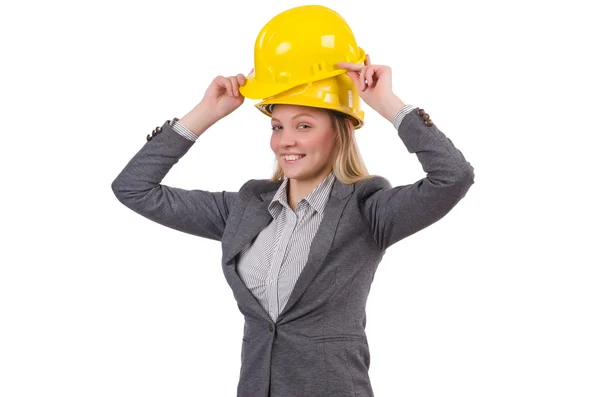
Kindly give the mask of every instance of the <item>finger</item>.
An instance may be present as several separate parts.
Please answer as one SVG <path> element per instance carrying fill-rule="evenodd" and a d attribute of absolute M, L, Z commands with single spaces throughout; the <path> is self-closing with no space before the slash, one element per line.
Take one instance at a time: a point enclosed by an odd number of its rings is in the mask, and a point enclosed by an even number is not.
<path fill-rule="evenodd" d="M 246 81 L 246 79 L 244 75 L 240 73 L 241 74 L 237 74 L 236 77 L 237 81 L 240 86 L 244 85 Z"/>
<path fill-rule="evenodd" d="M 376 85 L 381 81 L 385 81 L 387 82 L 391 77 L 391 70 L 392 69 L 387 66 L 383 65 L 375 65 L 374 68 L 374 85 Z M 381 79 L 383 78 L 384 80 Z"/>
<path fill-rule="evenodd" d="M 235 97 L 239 97 L 240 93 L 239 92 L 239 84 L 236 76 L 232 76 L 234 77 L 230 77 L 229 80 L 231 82 L 232 86 L 232 90 Z"/>
<path fill-rule="evenodd" d="M 342 69 L 348 69 L 353 71 L 360 72 L 360 71 L 364 66 L 360 64 L 351 63 L 347 62 L 341 62 L 336 64 L 338 65 L 337 66 Z"/>
<path fill-rule="evenodd" d="M 363 66 L 361 70 L 360 74 L 361 90 L 364 91 L 367 87 L 366 79 L 366 75 L 368 68 L 364 66 Z"/>
<path fill-rule="evenodd" d="M 367 53 L 364 63 L 367 66 L 371 65 L 371 62 L 370 57 Z"/>
<path fill-rule="evenodd" d="M 227 92 L 229 96 L 234 96 L 232 84 L 230 80 L 230 79 L 222 77 L 221 82 L 222 82 L 221 86 L 226 89 Z"/>
<path fill-rule="evenodd" d="M 374 76 L 375 72 L 374 68 L 370 67 L 367 67 L 364 77 L 367 82 L 368 86 L 372 88 L 374 85 Z"/>
<path fill-rule="evenodd" d="M 225 82 L 226 78 L 224 76 L 218 75 L 214 80 L 214 81 L 220 89 L 224 89 L 227 90 L 227 86 Z"/>
<path fill-rule="evenodd" d="M 351 71 L 346 72 L 346 74 L 351 78 L 355 85 L 358 87 L 360 86 L 360 76 L 357 72 Z"/>
<path fill-rule="evenodd" d="M 247 74 L 250 75 L 254 72 L 254 68 L 252 68 L 250 72 Z"/>

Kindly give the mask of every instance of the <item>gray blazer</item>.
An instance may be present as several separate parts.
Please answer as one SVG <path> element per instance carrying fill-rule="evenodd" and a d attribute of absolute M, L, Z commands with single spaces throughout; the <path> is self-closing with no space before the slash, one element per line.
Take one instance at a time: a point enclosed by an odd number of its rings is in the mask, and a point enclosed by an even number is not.
<path fill-rule="evenodd" d="M 326 206 L 323 220 L 312 243 L 306 265 L 277 321 L 273 322 L 239 277 L 235 265 L 238 254 L 273 220 L 267 208 L 279 185 L 266 179 L 249 180 L 236 192 L 211 192 L 200 190 L 187 190 L 161 185 L 162 179 L 194 143 L 174 131 L 169 122 L 165 122 L 130 161 L 112 183 L 114 194 L 125 206 L 151 220 L 174 229 L 201 237 L 222 241 L 222 269 L 245 320 L 241 351 L 241 365 L 237 397 L 373 397 L 368 371 L 370 362 L 369 346 L 365 332 L 367 298 L 376 269 L 388 247 L 439 220 L 461 200 L 474 182 L 474 169 L 462 154 L 421 109 L 416 108 L 405 116 L 397 132 L 410 153 L 415 153 L 428 176 L 412 184 L 393 187 L 385 178 L 377 176 L 347 185 L 336 179 Z"/>

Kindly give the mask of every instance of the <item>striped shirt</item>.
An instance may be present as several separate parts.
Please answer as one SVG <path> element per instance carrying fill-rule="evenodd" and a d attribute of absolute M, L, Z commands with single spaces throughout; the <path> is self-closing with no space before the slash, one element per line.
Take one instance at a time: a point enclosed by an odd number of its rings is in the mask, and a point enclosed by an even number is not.
<path fill-rule="evenodd" d="M 314 190 L 299 201 L 294 211 L 288 204 L 287 188 L 290 180 L 286 176 L 267 208 L 274 219 L 258 234 L 256 238 L 242 249 L 236 262 L 236 270 L 247 287 L 275 323 L 288 301 L 294 286 L 307 261 L 311 244 L 323 218 L 325 206 L 329 198 L 335 177 L 332 171 Z M 392 122 L 397 131 L 402 120 L 415 107 L 407 104 L 395 116 Z M 194 141 L 199 137 L 177 122 L 172 129 L 189 139 Z"/>
<path fill-rule="evenodd" d="M 237 265 L 237 271 L 246 286 L 258 300 L 269 315 L 275 321 L 287 302 L 294 286 L 307 261 L 311 243 L 323 218 L 325 205 L 328 200 L 335 178 L 332 171 L 328 176 L 310 193 L 299 201 L 294 212 L 288 204 L 287 187 L 289 183 L 289 178 L 285 177 L 268 207 L 273 219 L 267 227 L 261 231 L 255 239 L 241 251 Z"/>

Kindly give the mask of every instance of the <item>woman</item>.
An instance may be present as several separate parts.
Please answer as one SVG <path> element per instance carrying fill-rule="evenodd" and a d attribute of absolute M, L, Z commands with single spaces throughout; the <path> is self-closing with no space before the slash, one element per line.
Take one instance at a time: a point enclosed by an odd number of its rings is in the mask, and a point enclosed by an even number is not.
<path fill-rule="evenodd" d="M 177 230 L 223 242 L 223 271 L 245 320 L 238 397 L 298 397 L 373 396 L 368 373 L 370 362 L 369 349 L 365 333 L 367 296 L 378 264 L 389 246 L 439 220 L 461 200 L 474 182 L 473 168 L 423 110 L 405 104 L 392 92 L 391 68 L 372 64 L 368 57 L 364 64 L 338 63 L 352 80 L 352 89 L 370 106 L 393 124 L 409 152 L 416 154 L 428 176 L 412 184 L 392 187 L 384 177 L 368 175 L 355 145 L 353 129 L 361 124 L 357 117 L 321 108 L 273 102 L 260 108 L 272 117 L 271 148 L 276 155 L 278 168 L 273 178 L 249 180 L 236 192 L 189 191 L 159 184 L 170 169 L 211 125 L 232 112 L 245 101 L 238 89 L 247 82 L 243 75 L 215 78 L 199 104 L 181 119 L 158 127 L 145 145 L 131 160 L 112 184 L 113 191 L 122 203 L 145 217 Z"/>

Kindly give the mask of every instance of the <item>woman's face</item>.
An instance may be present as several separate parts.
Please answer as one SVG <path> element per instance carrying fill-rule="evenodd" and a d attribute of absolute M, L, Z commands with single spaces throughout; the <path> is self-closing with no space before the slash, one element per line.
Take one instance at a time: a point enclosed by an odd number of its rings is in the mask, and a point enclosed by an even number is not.
<path fill-rule="evenodd" d="M 273 109 L 271 121 L 272 127 L 272 134 L 270 142 L 271 148 L 275 154 L 278 162 L 284 173 L 288 178 L 301 180 L 322 179 L 331 171 L 333 164 L 333 150 L 335 146 L 335 133 L 328 112 L 322 109 L 293 105 L 276 105 Z M 301 158 L 294 161 L 285 159 L 284 155 L 289 153 L 300 154 Z"/>

